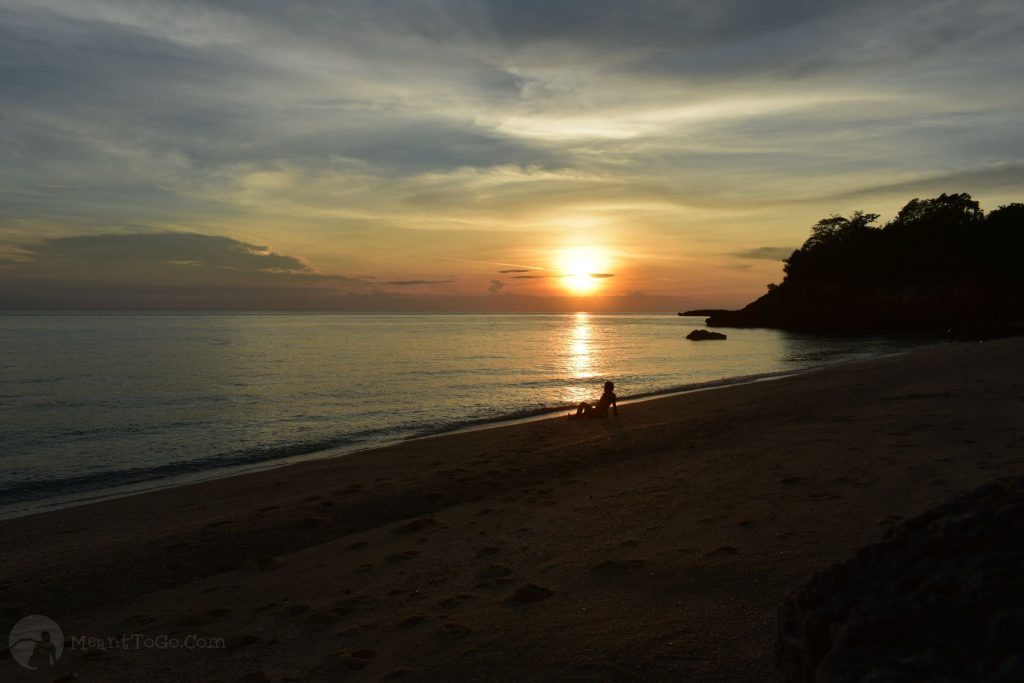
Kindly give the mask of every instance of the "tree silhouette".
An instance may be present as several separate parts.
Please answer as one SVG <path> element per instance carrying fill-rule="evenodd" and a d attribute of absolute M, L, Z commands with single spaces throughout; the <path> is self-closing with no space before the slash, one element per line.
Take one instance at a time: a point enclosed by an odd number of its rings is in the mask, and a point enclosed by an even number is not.
<path fill-rule="evenodd" d="M 848 217 L 834 214 L 815 223 L 806 242 L 785 260 L 783 282 L 769 286 L 769 292 L 740 311 L 716 313 L 707 320 L 709 325 L 774 327 L 828 331 L 849 331 L 908 328 L 944 330 L 950 327 L 1008 329 L 1014 321 L 1024 320 L 1024 269 L 1018 264 L 1024 253 L 1024 203 L 1014 203 L 1000 207 L 987 215 L 968 193 L 945 194 L 929 199 L 912 199 L 882 228 L 874 226 L 879 214 L 857 211 Z"/>

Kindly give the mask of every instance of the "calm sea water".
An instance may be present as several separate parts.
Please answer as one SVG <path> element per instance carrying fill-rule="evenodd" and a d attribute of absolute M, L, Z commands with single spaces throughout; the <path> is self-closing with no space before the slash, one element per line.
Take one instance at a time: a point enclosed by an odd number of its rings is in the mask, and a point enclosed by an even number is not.
<path fill-rule="evenodd" d="M 157 315 L 5 315 L 0 323 L 0 516 L 11 516 L 46 507 L 319 456 L 329 449 L 342 452 L 415 436 L 501 420 L 536 415 L 598 397 L 604 379 L 613 379 L 620 398 L 641 397 L 766 374 L 787 372 L 845 359 L 896 352 L 924 342 L 912 339 L 824 338 L 765 330 L 729 330 L 726 342 L 689 342 L 683 337 L 703 319 L 661 315 L 578 315 L 207 314 Z"/>

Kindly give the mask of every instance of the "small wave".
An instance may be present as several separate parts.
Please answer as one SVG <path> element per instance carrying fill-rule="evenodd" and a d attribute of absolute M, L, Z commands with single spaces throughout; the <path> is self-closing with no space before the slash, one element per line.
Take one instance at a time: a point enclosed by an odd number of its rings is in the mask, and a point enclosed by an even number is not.
<path fill-rule="evenodd" d="M 405 440 L 434 436 L 478 427 L 494 425 L 550 415 L 566 410 L 569 406 L 543 406 L 505 413 L 499 416 L 477 418 L 450 422 L 433 428 L 419 430 L 405 437 Z"/>
<path fill-rule="evenodd" d="M 477 418 L 446 423 L 435 428 L 418 430 L 403 439 L 409 440 L 498 425 L 554 416 L 574 409 L 575 405 L 561 404 L 559 405 L 539 406 L 502 414 L 497 416 Z M 621 396 L 618 400 L 619 404 L 684 393 L 725 387 L 784 377 L 805 372 L 807 368 L 730 377 L 717 380 L 680 385 L 644 392 Z"/>
<path fill-rule="evenodd" d="M 309 454 L 357 446 L 373 441 L 375 437 L 385 437 L 391 430 L 367 430 L 358 433 L 318 440 L 259 447 L 212 455 L 193 460 L 169 463 L 154 466 L 102 471 L 67 477 L 25 480 L 0 485 L 0 506 L 40 500 L 146 483 L 184 475 L 193 475 L 251 465 L 257 465 Z"/>
<path fill-rule="evenodd" d="M 106 497 L 112 489 L 132 493 L 148 489 L 231 474 L 248 469 L 275 466 L 306 456 L 336 451 L 340 454 L 397 441 L 428 437 L 550 417 L 571 409 L 575 406 L 560 405 L 537 405 L 496 415 L 441 421 L 423 419 L 376 429 L 366 429 L 319 439 L 262 446 L 214 454 L 191 460 L 116 470 L 99 471 L 60 478 L 32 479 L 0 484 L 0 507 L 22 505 L 26 511 L 33 506 L 42 507 L 48 501 L 77 497 L 76 502 Z M 620 396 L 620 404 L 670 395 L 718 388 L 778 378 L 801 373 L 811 368 L 805 368 L 727 377 L 715 380 L 678 385 Z M 127 431 L 143 431 L 143 427 L 133 427 Z M 182 428 L 191 423 L 181 423 Z"/>

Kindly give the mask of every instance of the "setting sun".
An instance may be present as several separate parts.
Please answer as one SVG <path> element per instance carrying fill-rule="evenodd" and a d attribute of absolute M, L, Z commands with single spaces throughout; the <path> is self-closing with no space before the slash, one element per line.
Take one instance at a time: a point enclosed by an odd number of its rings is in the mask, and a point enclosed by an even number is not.
<path fill-rule="evenodd" d="M 574 294 L 589 294 L 597 288 L 602 279 L 610 276 L 604 271 L 607 266 L 607 259 L 600 249 L 593 247 L 579 247 L 567 249 L 560 254 L 559 263 L 563 286 Z"/>

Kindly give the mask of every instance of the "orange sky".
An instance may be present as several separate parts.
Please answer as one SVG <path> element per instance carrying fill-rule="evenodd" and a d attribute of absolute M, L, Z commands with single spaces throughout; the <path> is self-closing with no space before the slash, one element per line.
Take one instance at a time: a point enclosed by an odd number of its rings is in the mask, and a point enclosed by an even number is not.
<path fill-rule="evenodd" d="M 360 0 L 295 11 L 291 4 L 258 0 L 228 8 L 223 3 L 109 0 L 15 0 L 0 9 L 0 115 L 0 307 L 264 307 L 537 308 L 591 306 L 669 308 L 742 306 L 782 277 L 781 259 L 804 241 L 812 224 L 833 213 L 876 212 L 886 221 L 910 198 L 968 191 L 988 210 L 1022 198 L 1024 131 L 1021 127 L 1024 11 L 1017 2 L 955 0 L 949 3 L 726 3 L 588 2 L 584 13 L 572 0 L 446 0 L 398 5 Z"/>

